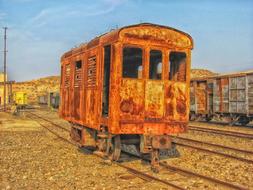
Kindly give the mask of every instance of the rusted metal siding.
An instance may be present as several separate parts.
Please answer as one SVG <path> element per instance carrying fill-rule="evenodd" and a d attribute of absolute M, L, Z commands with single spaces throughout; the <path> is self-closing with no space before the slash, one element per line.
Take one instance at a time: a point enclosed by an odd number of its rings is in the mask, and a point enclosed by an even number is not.
<path fill-rule="evenodd" d="M 157 81 L 147 80 L 145 86 L 145 119 L 158 118 L 163 118 L 164 114 L 164 82 L 162 81 Z"/>
<path fill-rule="evenodd" d="M 227 78 L 222 78 L 221 81 L 221 93 L 222 91 L 221 96 L 222 96 L 221 99 L 221 112 L 223 112 L 228 113 L 229 111 L 229 79 Z"/>
<path fill-rule="evenodd" d="M 239 77 L 230 77 L 229 80 L 229 112 L 232 113 L 241 113 L 245 114 L 247 113 L 246 98 L 246 80 L 245 76 L 241 76 Z"/>
<path fill-rule="evenodd" d="M 131 79 L 122 79 L 122 82 L 120 92 L 120 105 L 119 103 L 120 109 L 120 120 L 123 121 L 143 121 L 144 117 L 144 98 L 145 100 L 144 93 L 144 82 L 143 80 Z"/>
<path fill-rule="evenodd" d="M 61 94 L 62 100 L 63 100 L 61 104 L 61 108 L 62 116 L 67 119 L 70 118 L 70 94 L 71 76 L 71 69 L 70 60 L 68 59 L 63 66 L 63 76 L 61 88 Z"/>
<path fill-rule="evenodd" d="M 218 112 L 227 113 L 229 112 L 229 85 L 228 78 L 219 78 L 215 80 L 214 81 L 213 99 L 213 106 L 214 112 Z"/>
<path fill-rule="evenodd" d="M 220 80 L 216 80 L 218 79 L 214 80 L 213 93 L 214 94 L 213 99 L 213 108 L 214 112 L 218 112 L 222 111 L 220 109 L 221 102 L 220 97 L 221 92 L 219 91 L 221 90 L 220 87 Z"/>
<path fill-rule="evenodd" d="M 87 46 L 86 44 L 69 52 L 62 57 L 62 65 L 65 70 L 66 64 L 71 63 L 71 79 L 69 87 L 65 87 L 63 83 L 61 86 L 61 94 L 62 98 L 60 110 L 62 117 L 69 121 L 92 128 L 97 129 L 102 125 L 108 126 L 109 132 L 116 134 L 155 134 L 159 135 L 185 132 L 188 121 L 190 102 L 189 98 L 190 68 L 190 64 L 191 56 L 190 51 L 193 45 L 192 40 L 189 36 L 181 32 L 169 28 L 149 25 L 137 25 L 132 27 L 128 27 L 114 31 L 98 38 Z M 143 64 L 143 79 L 134 79 L 122 78 L 122 47 L 126 44 L 131 44 L 135 46 L 142 47 L 144 51 Z M 108 117 L 102 117 L 102 110 L 103 74 L 103 46 L 112 44 L 110 80 L 109 111 Z M 172 82 L 168 80 L 169 72 L 168 60 L 170 51 L 178 51 L 185 52 L 187 56 L 187 65 L 179 71 L 183 72 L 186 70 L 186 82 Z M 163 76 L 161 81 L 148 79 L 148 51 L 151 46 L 160 48 L 163 53 Z M 75 71 L 74 62 L 80 59 L 83 60 L 83 67 L 82 71 Z M 80 80 L 75 78 L 83 72 Z M 66 75 L 63 71 L 63 80 L 67 79 Z M 185 79 L 183 75 L 180 79 Z"/>
<path fill-rule="evenodd" d="M 205 114 L 207 111 L 207 85 L 206 81 L 200 81 L 202 82 L 197 82 L 195 95 L 197 100 L 196 105 L 197 108 L 196 113 Z"/>
<path fill-rule="evenodd" d="M 189 110 L 189 102 L 190 104 L 189 95 L 189 89 L 188 91 L 189 86 L 185 83 L 177 82 L 166 81 L 165 84 L 166 84 L 165 89 L 165 120 L 169 122 L 169 121 L 174 122 L 180 122 L 185 123 L 183 122 L 188 122 Z"/>

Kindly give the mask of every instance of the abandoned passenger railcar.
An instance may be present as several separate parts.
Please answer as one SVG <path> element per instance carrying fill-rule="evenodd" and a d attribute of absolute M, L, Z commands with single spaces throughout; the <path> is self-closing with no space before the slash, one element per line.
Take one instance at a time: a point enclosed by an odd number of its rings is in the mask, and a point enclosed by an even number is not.
<path fill-rule="evenodd" d="M 61 91 L 60 116 L 72 123 L 72 127 L 71 138 L 83 146 L 87 143 L 87 136 L 92 137 L 98 150 L 114 160 L 119 159 L 121 148 L 121 144 L 134 144 L 141 153 L 151 153 L 152 163 L 155 167 L 159 158 L 159 149 L 171 149 L 171 142 L 170 135 L 186 132 L 189 115 L 189 95 L 190 73 L 191 51 L 193 47 L 193 41 L 190 35 L 175 29 L 169 27 L 145 23 L 143 24 L 133 25 L 114 30 L 94 39 L 88 43 L 81 45 L 64 54 L 61 59 Z"/>

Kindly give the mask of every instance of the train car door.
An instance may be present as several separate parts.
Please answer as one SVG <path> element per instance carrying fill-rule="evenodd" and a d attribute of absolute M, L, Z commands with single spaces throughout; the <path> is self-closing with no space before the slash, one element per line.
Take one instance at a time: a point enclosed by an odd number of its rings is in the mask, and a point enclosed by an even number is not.
<path fill-rule="evenodd" d="M 73 93 L 74 93 L 73 101 L 74 103 L 72 107 L 75 108 L 72 111 L 72 116 L 75 121 L 80 121 L 81 113 L 80 107 L 81 105 L 81 96 L 82 88 L 83 70 L 83 64 L 82 60 L 80 56 L 78 56 L 74 62 L 74 89 Z"/>
<path fill-rule="evenodd" d="M 68 62 L 63 66 L 62 71 L 63 71 L 62 84 L 62 99 L 63 99 L 61 107 L 62 107 L 62 115 L 68 119 L 70 116 L 70 93 L 71 77 L 71 66 L 69 62 Z"/>
<path fill-rule="evenodd" d="M 111 45 L 106 45 L 108 46 L 104 46 L 103 51 L 103 78 L 102 95 L 102 116 L 104 117 L 108 117 L 109 109 L 109 93 L 110 81 L 110 77 L 111 59 Z"/>

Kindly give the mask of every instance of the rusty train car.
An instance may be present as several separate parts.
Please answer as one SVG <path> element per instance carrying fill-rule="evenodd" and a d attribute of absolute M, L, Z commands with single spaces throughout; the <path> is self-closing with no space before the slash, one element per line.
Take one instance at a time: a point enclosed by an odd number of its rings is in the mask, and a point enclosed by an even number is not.
<path fill-rule="evenodd" d="M 193 40 L 190 35 L 170 27 L 146 23 L 133 25 L 113 30 L 96 38 L 69 51 L 64 54 L 61 59 L 61 82 L 60 93 L 61 101 L 59 111 L 60 116 L 72 124 L 71 138 L 81 146 L 85 146 L 88 138 L 93 140 L 98 152 L 108 156 L 111 160 L 118 160 L 120 156 L 122 144 L 130 144 L 135 145 L 140 153 L 145 154 L 151 154 L 152 162 L 152 166 L 157 165 L 159 158 L 159 150 L 166 150 L 171 148 L 171 140 L 170 135 L 186 132 L 189 118 L 190 97 L 189 95 L 190 77 L 191 51 L 193 47 Z"/>
<path fill-rule="evenodd" d="M 253 120 L 253 70 L 250 71 L 219 75 L 209 77 L 205 77 L 197 78 L 191 80 L 190 93 L 191 101 L 190 110 L 191 120 L 199 120 L 204 119 L 209 121 L 214 117 L 219 120 L 225 119 L 227 121 L 231 124 L 238 123 L 244 125 L 248 124 L 249 122 Z"/>

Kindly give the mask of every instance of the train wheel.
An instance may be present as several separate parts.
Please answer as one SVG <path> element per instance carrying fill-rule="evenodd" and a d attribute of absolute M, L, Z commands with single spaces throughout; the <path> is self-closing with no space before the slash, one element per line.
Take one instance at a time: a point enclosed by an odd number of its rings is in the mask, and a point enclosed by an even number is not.
<path fill-rule="evenodd" d="M 111 160 L 115 161 L 119 160 L 121 152 L 121 142 L 120 135 L 116 135 L 116 136 L 107 139 L 107 148 L 106 152 L 108 156 Z"/>

